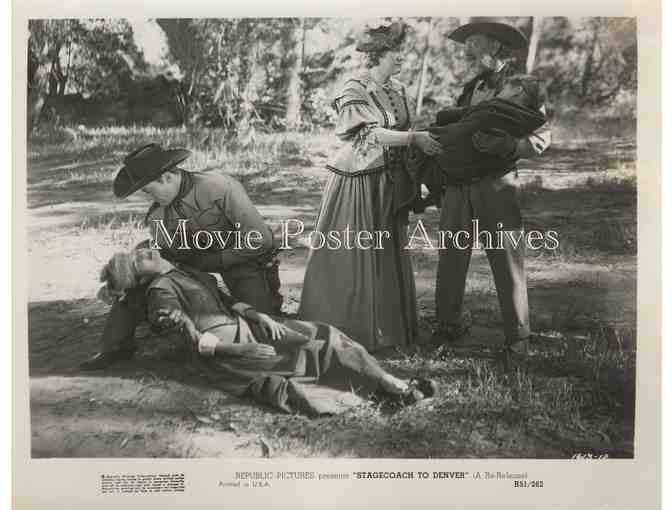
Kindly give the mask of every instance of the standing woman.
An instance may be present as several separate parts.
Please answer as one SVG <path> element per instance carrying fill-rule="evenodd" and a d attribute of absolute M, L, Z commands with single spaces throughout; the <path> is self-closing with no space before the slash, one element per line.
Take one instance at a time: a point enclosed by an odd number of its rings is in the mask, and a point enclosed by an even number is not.
<path fill-rule="evenodd" d="M 411 118 L 404 87 L 391 77 L 399 73 L 403 61 L 400 51 L 406 26 L 396 23 L 367 30 L 356 48 L 364 57 L 366 69 L 346 82 L 333 104 L 337 112 L 336 136 L 342 141 L 342 146 L 326 167 L 332 172 L 325 188 L 315 228 L 328 238 L 329 232 L 340 232 L 342 244 L 336 249 L 328 245 L 310 252 L 306 271 L 299 313 L 300 319 L 330 323 L 349 334 L 370 351 L 376 351 L 384 347 L 406 345 L 417 336 L 417 318 L 414 281 L 410 258 L 404 247 L 407 243 L 408 210 L 415 199 L 418 182 L 408 169 L 409 147 L 414 146 L 427 154 L 438 154 L 442 146 L 428 133 L 411 131 Z M 383 241 L 377 250 L 375 241 L 362 234 L 360 246 L 356 246 L 357 232 L 369 232 Z M 343 232 L 346 228 L 352 232 L 346 245 Z"/>

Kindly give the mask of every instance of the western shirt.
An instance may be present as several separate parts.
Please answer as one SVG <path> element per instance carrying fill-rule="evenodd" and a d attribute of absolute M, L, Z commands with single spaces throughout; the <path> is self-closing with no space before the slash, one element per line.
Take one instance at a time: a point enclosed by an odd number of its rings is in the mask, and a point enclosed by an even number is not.
<path fill-rule="evenodd" d="M 208 272 L 222 272 L 236 265 L 262 259 L 272 251 L 274 244 L 273 233 L 251 201 L 242 185 L 228 175 L 181 171 L 182 181 L 177 197 L 166 207 L 154 202 L 145 218 L 150 231 L 150 235 L 162 249 L 166 251 L 169 259 L 189 265 Z M 187 220 L 185 227 L 189 249 L 179 249 L 182 243 L 179 235 L 171 242 L 159 228 L 155 220 L 161 220 L 170 238 L 179 227 L 179 220 Z M 210 247 L 205 248 L 212 237 L 213 242 Z M 210 234 L 197 234 L 201 230 Z"/>

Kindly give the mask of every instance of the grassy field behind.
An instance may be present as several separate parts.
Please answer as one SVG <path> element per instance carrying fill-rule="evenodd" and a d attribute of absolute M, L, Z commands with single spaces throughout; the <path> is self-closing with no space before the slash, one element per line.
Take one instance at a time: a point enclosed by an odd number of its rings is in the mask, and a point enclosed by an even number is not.
<path fill-rule="evenodd" d="M 484 253 L 473 253 L 465 305 L 473 331 L 468 339 L 451 349 L 435 349 L 425 344 L 435 320 L 433 298 L 437 253 L 428 249 L 412 251 L 422 335 L 420 344 L 380 353 L 384 366 L 403 377 L 423 373 L 439 380 L 439 397 L 395 412 L 364 402 L 341 415 L 313 420 L 275 413 L 208 387 L 199 375 L 173 356 L 162 341 L 141 330 L 141 352 L 133 361 L 94 375 L 77 371 L 77 364 L 96 351 L 107 307 L 95 300 L 98 271 L 113 252 L 130 248 L 146 237 L 141 226 L 147 204 L 140 195 L 119 202 L 111 194 L 111 183 L 125 153 L 149 140 L 195 150 L 184 168 L 229 173 L 240 180 L 271 225 L 293 217 L 312 229 L 327 173 L 323 166 L 337 142 L 330 132 L 261 134 L 243 148 L 218 131 L 189 133 L 183 129 L 112 128 L 71 128 L 39 132 L 31 139 L 28 164 L 29 301 L 31 407 L 34 456 L 261 456 L 257 438 L 264 437 L 273 447 L 275 456 L 419 457 L 569 457 L 577 452 L 632 457 L 636 336 L 636 177 L 634 136 L 612 136 L 611 130 L 559 130 L 553 145 L 541 159 L 521 161 L 522 203 L 526 229 L 558 231 L 560 248 L 527 253 L 532 328 L 538 333 L 529 357 L 506 368 L 492 359 L 492 350 L 502 341 L 496 292 Z M 296 312 L 308 252 L 303 245 L 282 253 L 281 274 L 286 313 Z M 422 218 L 432 233 L 438 228 L 438 211 L 430 208 Z"/>

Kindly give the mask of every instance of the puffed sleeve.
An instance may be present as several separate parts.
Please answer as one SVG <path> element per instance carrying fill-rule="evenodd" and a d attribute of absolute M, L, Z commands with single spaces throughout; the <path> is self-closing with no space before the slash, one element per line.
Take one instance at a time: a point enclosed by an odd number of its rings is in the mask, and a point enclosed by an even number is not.
<path fill-rule="evenodd" d="M 365 134 L 375 127 L 379 125 L 379 118 L 369 96 L 364 87 L 361 83 L 351 80 L 346 83 L 344 87 L 334 100 L 333 105 L 338 115 L 336 126 L 336 135 L 343 141 L 354 141 L 357 136 L 361 136 Z"/>

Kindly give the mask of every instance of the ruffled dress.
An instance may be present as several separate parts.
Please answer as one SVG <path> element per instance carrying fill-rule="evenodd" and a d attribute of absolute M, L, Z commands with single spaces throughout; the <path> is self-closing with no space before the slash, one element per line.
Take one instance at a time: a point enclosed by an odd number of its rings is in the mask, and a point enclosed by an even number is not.
<path fill-rule="evenodd" d="M 381 145 L 372 132 L 375 126 L 396 130 L 408 130 L 412 121 L 404 87 L 396 81 L 380 84 L 363 75 L 347 81 L 333 103 L 338 115 L 335 135 L 343 142 L 339 151 L 331 158 L 327 167 L 331 174 L 326 184 L 316 223 L 316 229 L 326 236 L 331 232 L 342 232 L 347 227 L 354 232 L 367 231 L 373 233 L 374 239 L 349 248 L 342 245 L 334 250 L 334 244 L 311 250 L 306 269 L 299 313 L 300 320 L 327 322 L 342 330 L 372 352 L 385 347 L 402 346 L 411 343 L 417 335 L 417 317 L 414 279 L 408 250 L 404 249 L 408 241 L 408 211 L 418 193 L 418 184 L 408 165 L 409 151 L 407 147 L 388 147 Z"/>

